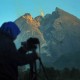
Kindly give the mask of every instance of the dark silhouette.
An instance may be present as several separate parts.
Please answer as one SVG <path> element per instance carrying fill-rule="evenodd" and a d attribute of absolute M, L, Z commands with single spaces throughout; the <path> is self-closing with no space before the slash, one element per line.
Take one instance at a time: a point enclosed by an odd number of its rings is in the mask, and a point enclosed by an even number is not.
<path fill-rule="evenodd" d="M 38 58 L 37 54 L 25 54 L 28 50 L 27 51 L 28 45 L 27 46 L 23 46 L 21 47 L 17 50 L 15 45 L 14 42 L 14 41 L 17 37 L 20 32 L 20 31 L 17 25 L 13 22 L 5 22 L 7 23 L 3 23 L 0 29 L 0 80 L 18 80 L 18 66 L 23 66 L 21 65 L 29 64 L 33 62 L 37 59 L 38 59 Z"/>

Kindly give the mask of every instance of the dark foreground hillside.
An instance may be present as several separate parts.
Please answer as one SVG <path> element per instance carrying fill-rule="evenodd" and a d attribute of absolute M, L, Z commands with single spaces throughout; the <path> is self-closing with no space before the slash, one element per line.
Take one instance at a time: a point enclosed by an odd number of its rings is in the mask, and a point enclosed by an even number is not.
<path fill-rule="evenodd" d="M 48 80 L 80 80 L 80 70 L 75 68 L 70 69 L 66 68 L 65 68 L 62 70 L 57 70 L 53 68 L 44 68 L 46 69 L 47 77 L 48 75 Z M 19 80 L 29 80 L 29 70 L 28 70 L 24 72 L 21 72 L 21 74 L 19 74 Z M 40 70 L 40 72 L 38 74 L 38 80 L 46 80 L 44 74 L 42 70 Z"/>

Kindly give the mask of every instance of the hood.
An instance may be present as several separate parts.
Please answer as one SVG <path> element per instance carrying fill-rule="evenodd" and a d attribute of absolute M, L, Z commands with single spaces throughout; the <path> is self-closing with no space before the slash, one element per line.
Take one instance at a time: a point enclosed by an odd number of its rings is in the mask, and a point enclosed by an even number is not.
<path fill-rule="evenodd" d="M 1 27 L 1 31 L 2 31 L 6 34 L 8 34 L 11 38 L 16 39 L 16 38 L 20 32 L 20 30 L 17 25 L 13 22 L 7 22 L 3 23 Z"/>

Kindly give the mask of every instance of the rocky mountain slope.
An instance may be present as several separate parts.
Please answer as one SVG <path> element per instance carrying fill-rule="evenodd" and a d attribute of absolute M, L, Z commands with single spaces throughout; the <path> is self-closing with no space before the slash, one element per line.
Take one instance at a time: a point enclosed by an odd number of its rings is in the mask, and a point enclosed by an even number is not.
<path fill-rule="evenodd" d="M 62 55 L 65 55 L 80 52 L 80 19 L 79 19 L 71 14 L 61 9 L 57 8 L 56 7 L 55 11 L 52 12 L 52 14 L 46 14 L 43 18 L 42 16 L 38 16 L 34 18 L 32 18 L 32 16 L 28 13 L 27 13 L 16 20 L 15 22 L 19 27 L 21 31 L 21 34 L 20 34 L 15 42 L 17 45 L 18 48 L 20 46 L 20 42 L 24 41 L 30 37 L 35 37 L 39 38 L 39 39 L 41 43 L 41 56 L 43 61 L 45 65 L 49 66 L 53 66 L 54 61 L 55 62 L 58 62 L 58 58 L 59 60 L 61 56 L 62 58 Z"/>
<path fill-rule="evenodd" d="M 72 69 L 73 68 L 80 69 L 80 52 L 75 52 L 77 53 L 72 53 L 64 55 L 63 55 L 57 60 L 53 63 L 54 68 L 59 69 L 68 68 Z"/>

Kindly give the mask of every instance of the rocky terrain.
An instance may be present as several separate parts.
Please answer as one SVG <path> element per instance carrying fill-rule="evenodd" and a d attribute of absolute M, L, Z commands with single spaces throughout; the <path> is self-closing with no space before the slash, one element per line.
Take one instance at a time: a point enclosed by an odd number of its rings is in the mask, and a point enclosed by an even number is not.
<path fill-rule="evenodd" d="M 39 38 L 41 46 L 41 53 L 40 55 L 44 64 L 49 67 L 54 66 L 58 68 L 61 67 L 60 65 L 64 66 L 62 67 L 64 68 L 66 64 L 68 64 L 67 67 L 75 67 L 76 65 L 79 67 L 80 65 L 77 65 L 78 64 L 76 61 L 77 58 L 78 57 L 80 57 L 80 19 L 73 15 L 61 9 L 57 8 L 56 7 L 55 11 L 54 11 L 50 14 L 46 14 L 44 17 L 39 15 L 40 16 L 38 16 L 34 18 L 29 14 L 31 13 L 27 13 L 17 19 L 15 22 L 19 27 L 21 31 L 20 35 L 18 37 L 15 41 L 15 42 L 17 46 L 17 48 L 19 48 L 21 44 L 22 41 L 24 41 L 30 37 L 35 37 Z M 79 62 L 80 60 L 79 58 L 77 61 Z M 68 60 L 67 61 L 67 62 L 64 61 Z M 73 65 L 73 66 L 70 65 L 74 64 Z M 76 58 L 74 58 L 75 56 Z"/>

